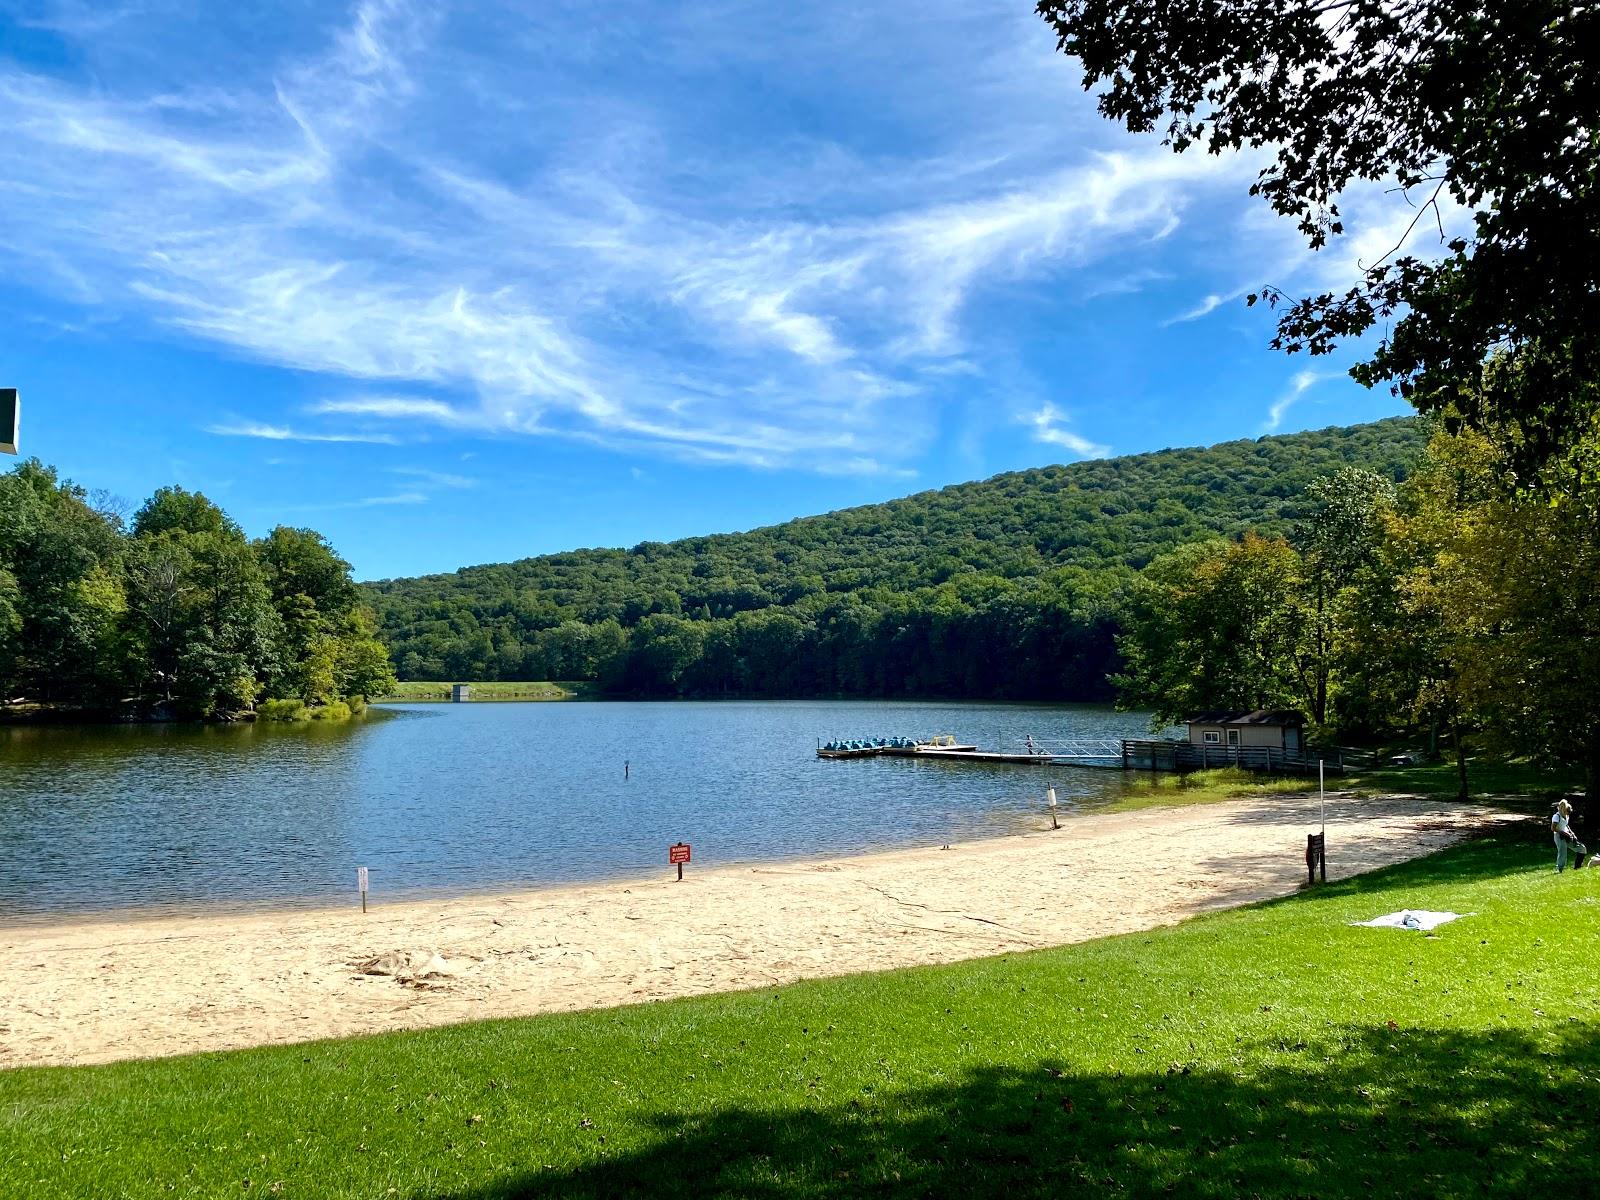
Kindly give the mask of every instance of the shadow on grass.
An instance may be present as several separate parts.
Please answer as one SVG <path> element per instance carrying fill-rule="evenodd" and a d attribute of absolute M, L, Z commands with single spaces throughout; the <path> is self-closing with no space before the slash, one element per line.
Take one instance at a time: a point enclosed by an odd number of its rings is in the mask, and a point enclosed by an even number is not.
<path fill-rule="evenodd" d="M 1386 1024 L 1326 1030 L 1319 1041 L 1241 1046 L 1253 1070 L 1238 1075 L 1158 1062 L 1142 1073 L 1083 1074 L 1043 1061 L 1034 1070 L 980 1070 L 956 1082 L 914 1091 L 864 1092 L 840 1108 L 770 1112 L 747 1108 L 654 1117 L 649 1148 L 606 1158 L 603 1127 L 587 1130 L 595 1162 L 570 1170 L 540 1170 L 450 1197 L 454 1200 L 502 1200 L 513 1197 L 755 1197 L 1151 1195 L 1329 1197 L 1568 1194 L 1592 1170 L 1600 1142 L 1593 1116 L 1600 1101 L 1600 1025 L 1571 1022 L 1537 1042 L 1522 1031 L 1474 1033 L 1391 1029 Z"/>
<path fill-rule="evenodd" d="M 1330 884 L 1304 890 L 1298 894 L 1361 893 L 1400 885 L 1429 886 L 1444 884 L 1468 884 L 1553 866 L 1553 856 L 1544 827 L 1535 821 L 1520 821 L 1485 824 L 1465 840 L 1445 850 Z M 1330 862 L 1336 862 L 1339 848 L 1334 831 L 1329 832 L 1328 852 Z"/>
<path fill-rule="evenodd" d="M 1554 858 L 1543 825 L 1532 820 L 1487 824 L 1449 848 L 1326 883 L 1302 883 L 1296 893 L 1260 902 L 1259 907 L 1268 908 L 1308 900 L 1327 899 L 1409 887 L 1418 888 L 1471 884 L 1526 872 L 1553 869 Z M 1329 830 L 1327 851 L 1331 870 L 1338 872 L 1348 843 L 1334 830 Z"/>
<path fill-rule="evenodd" d="M 1420 853 L 1422 857 L 1386 866 L 1362 866 L 1391 857 L 1394 845 L 1392 835 L 1365 831 L 1361 812 L 1335 811 L 1331 804 L 1328 812 L 1327 851 L 1330 872 L 1337 876 L 1332 883 L 1309 885 L 1302 873 L 1299 891 L 1261 904 L 1291 903 L 1306 896 L 1326 897 L 1385 889 L 1398 885 L 1423 886 L 1456 883 L 1464 884 L 1553 865 L 1545 824 L 1537 820 L 1485 818 L 1481 821 L 1417 821 L 1414 827 L 1420 833 L 1442 832 L 1464 839 L 1446 849 Z M 1218 876 L 1276 873 L 1291 865 L 1294 871 L 1303 872 L 1304 843 L 1297 840 L 1292 846 L 1277 845 L 1251 853 L 1234 852 L 1196 862 Z M 1229 823 L 1243 826 L 1281 824 L 1281 815 L 1252 810 L 1228 816 Z M 1314 812 L 1305 832 L 1314 832 L 1317 826 Z"/>

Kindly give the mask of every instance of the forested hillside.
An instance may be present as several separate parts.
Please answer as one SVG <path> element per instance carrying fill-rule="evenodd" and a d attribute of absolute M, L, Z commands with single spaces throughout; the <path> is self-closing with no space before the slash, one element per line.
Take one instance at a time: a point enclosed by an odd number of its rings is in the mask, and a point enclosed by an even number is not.
<path fill-rule="evenodd" d="M 364 585 L 401 679 L 583 679 L 617 692 L 653 695 L 947 695 L 1052 699 L 1108 697 L 1118 613 L 1129 582 L 1152 558 L 1174 546 L 1218 535 L 1289 533 L 1307 485 L 1352 464 L 1401 480 L 1423 449 L 1424 432 L 1413 420 L 1395 419 L 1366 425 L 1035 469 L 752 531 L 638 545 L 629 550 L 580 550 L 431 576 Z"/>

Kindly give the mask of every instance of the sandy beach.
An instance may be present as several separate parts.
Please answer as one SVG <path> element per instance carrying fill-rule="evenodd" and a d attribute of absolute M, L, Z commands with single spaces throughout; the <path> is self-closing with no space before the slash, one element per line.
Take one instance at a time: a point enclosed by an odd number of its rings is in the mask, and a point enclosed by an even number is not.
<path fill-rule="evenodd" d="M 658 879 L 441 900 L 294 912 L 94 921 L 0 932 L 0 1067 L 101 1062 L 441 1025 L 468 1020 L 602 1007 L 1059 945 L 1171 923 L 1194 914 L 1289 893 L 1303 884 L 1305 835 L 1317 827 L 1316 799 L 1273 799 L 1072 818 L 1062 828 L 995 840 L 807 863 L 691 869 L 679 884 L 664 865 Z M 1441 848 L 1501 813 L 1406 799 L 1329 801 L 1329 878 L 1341 878 Z"/>

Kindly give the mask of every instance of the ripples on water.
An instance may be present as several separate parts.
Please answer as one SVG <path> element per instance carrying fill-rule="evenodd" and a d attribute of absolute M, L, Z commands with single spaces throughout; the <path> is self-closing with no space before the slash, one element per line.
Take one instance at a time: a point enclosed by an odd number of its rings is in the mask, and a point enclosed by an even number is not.
<path fill-rule="evenodd" d="M 933 845 L 1037 827 L 1046 786 L 1054 785 L 1065 810 L 1091 808 L 1121 793 L 1121 771 L 962 765 L 887 759 L 820 761 L 813 754 L 818 739 L 951 733 L 988 749 L 1020 751 L 1029 733 L 1046 746 L 1078 738 L 1143 736 L 1145 718 L 1094 707 L 798 701 L 420 705 L 385 707 L 350 725 L 0 727 L 0 920 L 27 921 L 63 911 L 313 904 L 352 898 L 355 866 L 369 866 L 375 898 L 461 892 L 663 873 L 668 843 L 690 840 L 696 866 L 834 856 L 876 849 Z"/>

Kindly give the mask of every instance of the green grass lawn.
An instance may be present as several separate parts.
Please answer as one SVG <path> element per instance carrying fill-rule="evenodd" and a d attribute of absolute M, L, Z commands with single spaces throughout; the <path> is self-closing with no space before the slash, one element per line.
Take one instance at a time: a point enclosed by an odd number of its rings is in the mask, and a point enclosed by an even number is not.
<path fill-rule="evenodd" d="M 1551 851 L 1531 825 L 1400 867 L 1174 927 L 1056 950 L 586 1014 L 475 1024 L 428 1032 L 99 1067 L 0 1072 L 0 1195 L 7 1197 L 220 1196 L 369 1197 L 748 1197 L 1172 1195 L 1202 1197 L 1592 1195 L 1600 1150 L 1600 994 L 1596 957 L 1600 870 L 1555 876 Z M 1476 912 L 1432 936 L 1346 925 L 1402 906 Z"/>
<path fill-rule="evenodd" d="M 1316 792 L 1316 776 L 1273 775 L 1230 767 L 1176 773 L 1128 773 L 1126 794 L 1103 810 L 1112 812 L 1219 802 L 1235 799 Z M 1548 815 L 1555 797 L 1580 785 L 1579 773 L 1502 760 L 1476 759 L 1469 763 L 1469 785 L 1472 798 L 1490 800 L 1507 807 Z M 1351 791 L 1361 795 L 1408 794 L 1443 800 L 1455 800 L 1460 782 L 1453 760 L 1410 767 L 1387 767 L 1326 776 L 1329 792 Z"/>
<path fill-rule="evenodd" d="M 1298 795 L 1317 790 L 1316 779 L 1295 775 L 1270 775 L 1233 767 L 1224 767 L 1185 772 L 1127 773 L 1124 795 L 1099 811 L 1120 812 L 1150 808 L 1210 803 L 1235 799 L 1290 794 Z"/>
<path fill-rule="evenodd" d="M 1552 803 L 1561 793 L 1581 787 L 1582 777 L 1578 770 L 1542 767 L 1527 762 L 1474 758 L 1468 762 L 1468 785 L 1473 798 L 1491 798 L 1531 810 L 1542 809 L 1547 816 Z M 1424 765 L 1352 773 L 1339 781 L 1337 786 L 1377 794 L 1407 793 L 1452 800 L 1458 795 L 1459 779 L 1455 762 L 1447 759 Z M 1336 785 L 1330 776 L 1329 787 Z"/>
<path fill-rule="evenodd" d="M 527 701 L 579 699 L 593 691 L 593 685 L 582 682 L 486 682 L 454 681 L 471 683 L 471 702 L 523 700 Z M 452 681 L 406 681 L 398 684 L 394 692 L 380 699 L 387 702 L 410 701 L 449 701 L 451 694 Z"/>

